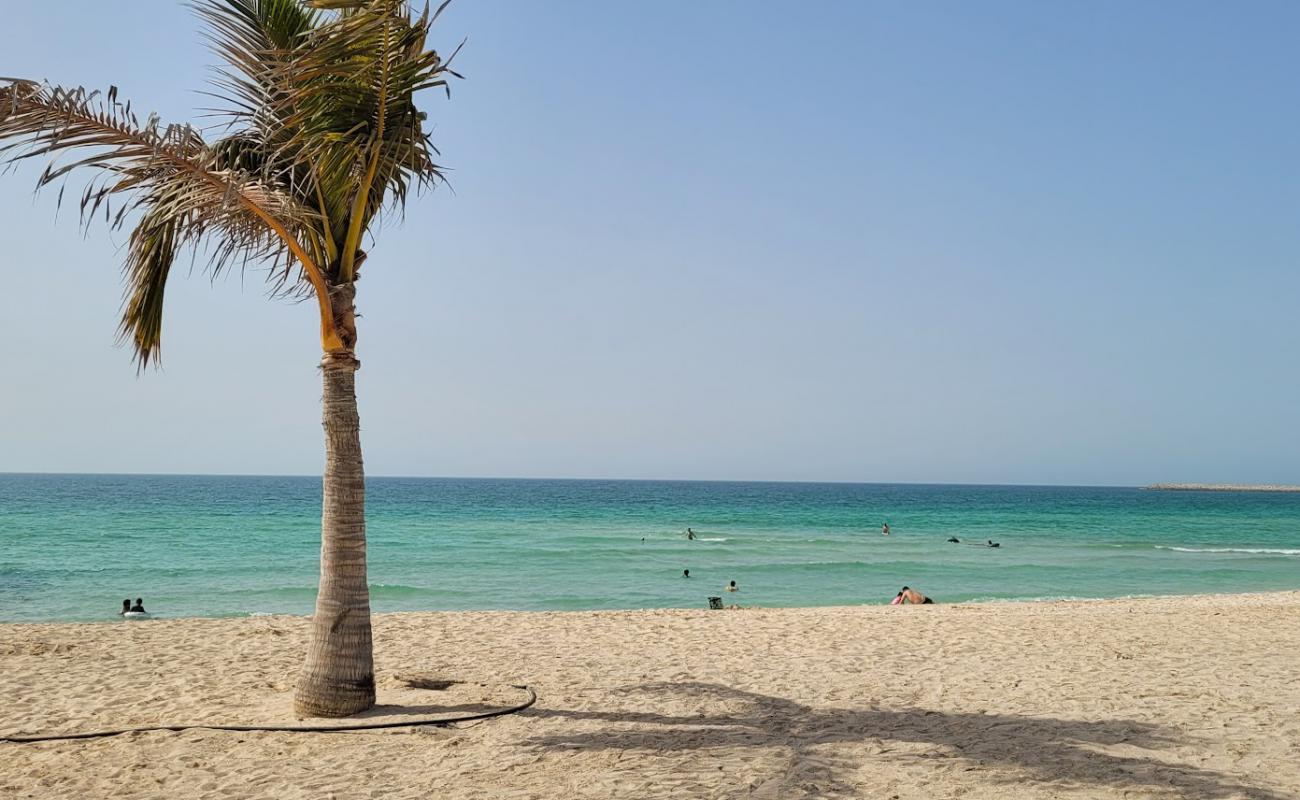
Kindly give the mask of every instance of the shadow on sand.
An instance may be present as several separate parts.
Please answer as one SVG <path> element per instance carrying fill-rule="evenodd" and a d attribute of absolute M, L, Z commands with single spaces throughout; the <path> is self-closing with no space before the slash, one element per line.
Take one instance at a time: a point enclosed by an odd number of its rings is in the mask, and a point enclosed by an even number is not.
<path fill-rule="evenodd" d="M 705 750 L 715 748 L 785 748 L 790 762 L 789 777 L 779 796 L 858 796 L 864 789 L 852 777 L 874 760 L 905 759 L 916 763 L 961 758 L 964 769 L 996 773 L 994 780 L 1005 784 L 1044 783 L 1059 790 L 1091 786 L 1133 790 L 1141 796 L 1289 800 L 1281 794 L 1245 784 L 1218 772 L 1146 757 L 1109 755 L 1091 747 L 1118 744 L 1153 750 L 1176 743 L 1179 739 L 1153 725 L 1127 720 L 1088 721 L 991 714 L 950 713 L 918 709 L 896 710 L 815 708 L 788 699 L 749 692 L 711 683 L 654 683 L 622 690 L 627 694 L 694 696 L 701 708 L 737 709 L 731 714 L 675 716 L 629 711 L 589 712 L 533 708 L 524 714 L 656 726 L 660 728 L 616 729 L 534 738 L 529 744 L 539 748 L 662 751 Z M 823 745 L 855 742 L 878 743 L 887 750 L 864 758 L 830 753 Z M 939 752 L 920 754 L 887 753 L 889 742 L 932 744 Z"/>
<path fill-rule="evenodd" d="M 441 704 L 424 704 L 390 705 L 378 704 L 367 710 L 351 716 L 346 719 L 362 720 L 379 717 L 406 716 L 432 716 L 450 714 L 486 713 L 510 707 L 509 704 L 466 703 L 453 705 Z"/>

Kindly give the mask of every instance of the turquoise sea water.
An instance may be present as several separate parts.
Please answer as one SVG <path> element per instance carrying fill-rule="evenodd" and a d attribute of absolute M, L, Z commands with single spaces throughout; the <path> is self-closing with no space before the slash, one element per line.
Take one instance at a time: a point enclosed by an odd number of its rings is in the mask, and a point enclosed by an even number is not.
<path fill-rule="evenodd" d="M 1157 492 L 1120 488 L 371 478 L 368 483 L 370 577 L 374 610 L 704 607 L 709 594 L 762 606 L 805 606 L 887 602 L 904 583 L 946 602 L 954 601 L 1175 594 L 1300 588 L 1300 494 Z M 114 620 L 122 598 L 144 596 L 151 612 L 168 617 L 311 612 L 318 573 L 320 480 L 304 477 L 0 475 L 0 621 Z M 732 579 L 742 588 L 735 596 L 720 591 Z M 999 549 L 966 545 L 991 539 L 1001 542 Z M 681 533 L 690 525 L 701 539 L 688 542 Z M 879 532 L 887 519 L 893 535 Z"/>

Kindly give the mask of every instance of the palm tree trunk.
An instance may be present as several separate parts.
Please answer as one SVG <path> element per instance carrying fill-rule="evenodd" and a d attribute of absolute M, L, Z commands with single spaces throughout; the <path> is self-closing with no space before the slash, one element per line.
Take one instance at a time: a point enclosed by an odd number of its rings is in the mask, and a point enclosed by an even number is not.
<path fill-rule="evenodd" d="M 359 363 L 349 354 L 330 354 L 322 362 L 324 388 L 323 416 L 326 444 L 326 461 L 323 484 L 321 576 L 308 653 L 295 692 L 295 712 L 305 716 L 340 717 L 357 713 L 375 705 L 375 693 L 369 599 L 366 566 L 363 466 L 354 376 Z"/>

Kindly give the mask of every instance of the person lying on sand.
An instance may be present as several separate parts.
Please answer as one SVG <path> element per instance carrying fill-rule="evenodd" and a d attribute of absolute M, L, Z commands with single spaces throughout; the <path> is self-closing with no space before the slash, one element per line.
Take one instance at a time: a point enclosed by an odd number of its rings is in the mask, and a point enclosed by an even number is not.
<path fill-rule="evenodd" d="M 902 599 L 900 604 L 932 604 L 933 600 L 914 590 L 905 585 L 899 593 Z"/>

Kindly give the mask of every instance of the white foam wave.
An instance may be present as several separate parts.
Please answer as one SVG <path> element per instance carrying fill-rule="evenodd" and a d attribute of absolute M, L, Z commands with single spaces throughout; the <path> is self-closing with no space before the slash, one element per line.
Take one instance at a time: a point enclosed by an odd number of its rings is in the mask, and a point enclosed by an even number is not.
<path fill-rule="evenodd" d="M 1099 599 L 1097 598 L 1069 595 L 1046 595 L 1044 596 L 1004 597 L 995 597 L 989 596 L 975 597 L 963 602 L 974 603 L 1006 603 L 1029 602 L 1051 602 L 1074 601 L 1085 601 Z"/>
<path fill-rule="evenodd" d="M 1154 594 L 1145 593 L 1143 594 L 1131 594 L 1108 597 L 1069 595 L 1054 595 L 1032 596 L 1006 597 L 980 596 L 958 602 L 965 603 L 1019 603 L 1023 602 L 1042 603 L 1065 602 L 1102 602 L 1122 600 L 1153 599 L 1162 596 Z"/>
<path fill-rule="evenodd" d="M 1192 553 L 1236 553 L 1277 555 L 1300 556 L 1300 549 L 1270 548 L 1196 548 L 1155 545 L 1155 549 Z"/>
<path fill-rule="evenodd" d="M 728 538 L 724 537 L 697 537 L 698 541 L 713 542 L 724 542 L 728 541 Z"/>

